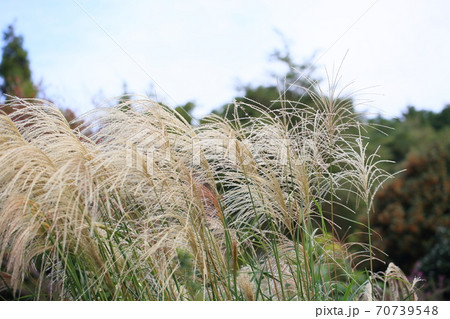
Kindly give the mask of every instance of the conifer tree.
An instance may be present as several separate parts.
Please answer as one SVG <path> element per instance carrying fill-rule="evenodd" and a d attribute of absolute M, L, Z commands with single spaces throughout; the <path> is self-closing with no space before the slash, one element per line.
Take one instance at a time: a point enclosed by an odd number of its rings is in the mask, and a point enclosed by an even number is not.
<path fill-rule="evenodd" d="M 28 57 L 28 53 L 23 46 L 23 37 L 16 35 L 13 25 L 9 25 L 3 35 L 4 45 L 2 49 L 2 57 L 0 65 L 0 87 L 1 93 L 12 96 L 32 98 L 37 96 L 38 91 L 37 86 L 33 83 L 29 60 Z"/>

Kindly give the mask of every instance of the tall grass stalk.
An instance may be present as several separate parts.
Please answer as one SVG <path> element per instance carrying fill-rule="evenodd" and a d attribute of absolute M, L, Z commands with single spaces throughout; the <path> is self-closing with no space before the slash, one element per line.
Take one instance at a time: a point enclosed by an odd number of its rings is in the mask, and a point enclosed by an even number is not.
<path fill-rule="evenodd" d="M 16 298 L 78 300 L 356 300 L 367 287 L 364 274 L 354 268 L 364 258 L 374 260 L 369 234 L 369 244 L 342 242 L 336 236 L 337 221 L 332 210 L 330 219 L 324 210 L 325 204 L 333 206 L 338 189 L 354 193 L 365 203 L 370 214 L 374 192 L 389 175 L 377 166 L 376 155 L 366 155 L 360 123 L 347 99 L 340 98 L 333 85 L 328 96 L 319 90 L 308 90 L 316 105 L 308 106 L 285 100 L 281 110 L 271 110 L 255 104 L 262 117 L 230 121 L 213 115 L 205 119 L 201 125 L 192 126 L 173 110 L 147 99 L 136 97 L 114 107 L 101 107 L 86 115 L 88 122 L 85 131 L 73 130 L 55 106 L 43 100 L 11 99 L 6 104 L 16 110 L 13 114 L 0 114 L 0 258 L 2 266 L 3 289 L 10 289 Z M 350 252 L 349 246 L 369 247 L 363 255 Z M 29 288 L 30 277 L 35 283 Z M 96 132 L 87 137 L 86 131 Z"/>

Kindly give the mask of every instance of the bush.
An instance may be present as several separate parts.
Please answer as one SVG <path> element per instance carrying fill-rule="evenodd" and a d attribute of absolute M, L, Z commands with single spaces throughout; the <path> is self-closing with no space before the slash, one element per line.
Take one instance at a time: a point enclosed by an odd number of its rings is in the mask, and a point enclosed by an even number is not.
<path fill-rule="evenodd" d="M 441 300 L 449 300 L 450 296 L 450 228 L 439 227 L 434 240 L 434 244 L 429 251 L 418 263 L 415 268 L 415 272 L 426 280 L 427 284 L 425 290 L 427 294 L 431 294 L 441 293 Z"/>
<path fill-rule="evenodd" d="M 436 234 L 439 227 L 450 229 L 450 178 L 450 142 L 444 141 L 429 146 L 428 150 L 422 154 L 410 154 L 405 164 L 406 170 L 389 184 L 377 193 L 374 207 L 376 212 L 371 216 L 371 223 L 373 230 L 380 235 L 374 237 L 374 245 L 388 254 L 390 259 L 407 271 L 411 270 L 415 262 L 427 255 L 436 243 Z M 367 222 L 366 216 L 362 221 Z"/>

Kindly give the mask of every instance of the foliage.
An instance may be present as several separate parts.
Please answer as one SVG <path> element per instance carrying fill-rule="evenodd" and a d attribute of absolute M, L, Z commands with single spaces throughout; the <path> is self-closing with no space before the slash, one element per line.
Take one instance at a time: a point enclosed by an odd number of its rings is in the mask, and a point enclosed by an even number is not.
<path fill-rule="evenodd" d="M 378 236 L 374 236 L 374 246 L 389 254 L 384 260 L 391 260 L 410 273 L 425 277 L 424 298 L 438 299 L 445 298 L 445 290 L 450 288 L 449 282 L 443 280 L 448 272 L 445 254 L 437 254 L 438 247 L 442 247 L 443 234 L 450 230 L 450 204 L 449 199 L 450 151 L 450 105 L 446 105 L 441 112 L 423 111 L 410 106 L 401 118 L 389 119 L 379 117 L 368 121 L 373 126 L 368 128 L 367 132 L 370 137 L 369 151 L 372 152 L 381 144 L 380 155 L 385 158 L 394 160 L 396 165 L 385 165 L 381 162 L 381 167 L 391 172 L 405 170 L 402 174 L 398 175 L 375 198 L 375 214 L 371 216 L 371 223 Z M 367 222 L 366 215 L 359 218 L 363 223 Z M 376 264 L 374 269 L 381 269 L 382 265 Z M 361 240 L 365 235 L 355 236 Z M 428 270 L 423 272 L 422 266 Z M 388 131 L 388 135 L 381 131 Z M 429 268 L 435 269 L 432 273 Z M 439 268 L 433 268 L 439 264 Z"/>
<path fill-rule="evenodd" d="M 450 228 L 439 227 L 435 235 L 434 244 L 427 253 L 417 264 L 415 268 L 416 273 L 424 278 L 427 282 L 427 287 L 426 292 L 429 294 L 435 294 L 440 292 L 442 295 L 440 300 L 449 300 L 450 296 Z"/>
<path fill-rule="evenodd" d="M 194 119 L 192 113 L 195 107 L 195 103 L 193 102 L 187 102 L 186 104 L 175 107 L 175 111 L 179 114 L 190 124 L 194 124 L 193 121 Z"/>
<path fill-rule="evenodd" d="M 421 259 L 421 264 L 420 268 L 424 273 L 427 278 L 439 281 L 440 277 L 444 277 L 446 281 L 450 280 L 450 231 L 448 228 L 440 227 L 436 233 L 436 238 L 435 243 L 431 248 L 427 254 Z"/>
<path fill-rule="evenodd" d="M 371 140 L 370 149 L 372 152 L 380 145 L 384 146 L 380 150 L 380 155 L 384 158 L 394 161 L 398 165 L 387 165 L 382 167 L 392 172 L 397 171 L 404 168 L 404 162 L 412 151 L 417 154 L 421 154 L 425 153 L 430 145 L 450 138 L 450 105 L 446 105 L 441 112 L 437 113 L 429 111 L 418 111 L 414 107 L 410 106 L 401 118 L 387 119 L 380 116 L 368 122 L 373 126 L 368 128 L 368 134 Z"/>
<path fill-rule="evenodd" d="M 406 270 L 410 270 L 415 262 L 423 258 L 428 254 L 435 243 L 435 235 L 439 227 L 450 228 L 450 204 L 449 200 L 450 186 L 450 143 L 448 140 L 430 145 L 425 153 L 416 154 L 415 152 L 410 153 L 404 165 L 406 170 L 377 194 L 375 204 L 375 214 L 371 215 L 371 224 L 374 231 L 378 233 L 381 237 L 374 237 L 374 245 L 388 254 L 390 258 Z"/>
<path fill-rule="evenodd" d="M 4 42 L 2 58 L 0 65 L 0 75 L 3 83 L 0 87 L 2 93 L 6 95 L 6 100 L 11 97 L 30 98 L 34 98 L 38 93 L 38 88 L 32 81 L 31 71 L 28 58 L 28 53 L 23 47 L 23 37 L 15 34 L 14 26 L 10 25 L 4 33 Z M 75 113 L 71 109 L 65 108 L 60 110 L 69 123 L 71 128 L 75 129 L 83 125 L 83 121 L 77 121 Z M 1 110 L 7 114 L 13 113 L 13 109 L 7 104 L 4 105 L 0 104 Z"/>
<path fill-rule="evenodd" d="M 23 47 L 23 37 L 15 34 L 14 26 L 10 25 L 4 33 L 3 38 L 4 42 L 2 58 L 0 65 L 0 76 L 4 82 L 0 85 L 1 93 L 21 97 L 27 97 L 31 98 L 36 96 L 38 91 L 37 87 L 34 85 L 32 80 L 27 51 Z"/>
<path fill-rule="evenodd" d="M 310 63 L 300 64 L 295 63 L 288 50 L 285 54 L 277 50 L 272 56 L 278 61 L 282 63 L 289 70 L 278 78 L 283 79 L 276 85 L 260 85 L 255 87 L 251 85 L 247 85 L 238 89 L 244 92 L 242 95 L 234 99 L 236 103 L 231 103 L 224 105 L 212 113 L 231 120 L 237 119 L 244 124 L 250 118 L 262 117 L 266 112 L 295 107 L 308 109 L 307 108 L 315 105 L 314 97 L 308 93 L 313 91 L 317 86 L 319 80 L 313 78 L 313 74 L 314 68 Z M 259 108 L 251 107 L 258 104 Z M 293 118 L 293 123 L 297 120 Z"/>

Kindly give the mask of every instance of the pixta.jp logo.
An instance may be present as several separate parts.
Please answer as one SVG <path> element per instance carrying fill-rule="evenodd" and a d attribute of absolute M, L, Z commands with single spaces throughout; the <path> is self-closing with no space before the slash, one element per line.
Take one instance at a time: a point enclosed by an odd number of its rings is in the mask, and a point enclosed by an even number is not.
<path fill-rule="evenodd" d="M 170 150 L 167 146 L 168 142 L 161 135 L 146 129 L 131 137 L 126 143 L 126 165 L 130 168 L 139 168 L 144 170 L 153 175 L 154 165 L 157 162 L 161 162 L 170 160 Z"/>

